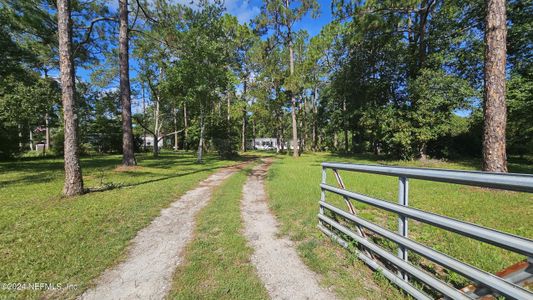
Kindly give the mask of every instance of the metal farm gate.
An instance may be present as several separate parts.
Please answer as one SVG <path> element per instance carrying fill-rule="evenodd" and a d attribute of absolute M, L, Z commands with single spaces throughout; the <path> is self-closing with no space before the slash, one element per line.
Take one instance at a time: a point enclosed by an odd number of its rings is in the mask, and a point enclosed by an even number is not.
<path fill-rule="evenodd" d="M 347 249 L 355 242 L 361 250 L 355 250 L 358 257 L 373 269 L 379 271 L 392 282 L 417 299 L 433 299 L 421 289 L 420 284 L 413 284 L 412 277 L 446 298 L 459 299 L 476 299 L 488 294 L 514 299 L 533 299 L 533 293 L 521 287 L 526 282 L 531 283 L 533 268 L 533 240 L 413 208 L 409 207 L 409 178 L 498 189 L 533 193 L 533 175 L 528 175 L 413 168 L 337 163 L 322 163 L 322 173 L 320 209 L 318 227 L 327 235 Z M 479 269 L 408 238 L 408 219 L 415 220 L 526 256 L 527 260 L 516 266 L 504 276 L 500 277 Z M 346 189 L 338 170 L 378 174 L 399 177 L 398 204 L 350 191 Z M 457 289 L 409 262 L 408 251 L 412 251 L 423 257 L 471 280 L 477 287 L 469 291 Z M 398 232 L 393 232 L 357 216 L 352 201 L 357 201 L 398 215 Z M 394 242 L 398 247 L 398 254 L 395 255 L 374 243 L 367 235 L 376 235 Z M 326 192 L 342 196 L 348 207 L 348 211 L 343 210 L 326 201 Z M 325 182 L 328 168 L 332 170 L 339 187 L 330 186 Z M 337 221 L 341 218 L 348 226 Z"/>

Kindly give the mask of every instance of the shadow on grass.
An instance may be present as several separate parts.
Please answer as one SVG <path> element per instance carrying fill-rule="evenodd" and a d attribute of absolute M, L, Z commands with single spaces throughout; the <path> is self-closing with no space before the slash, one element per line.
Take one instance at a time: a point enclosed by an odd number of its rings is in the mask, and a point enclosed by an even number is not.
<path fill-rule="evenodd" d="M 133 187 L 151 183 L 158 182 L 165 180 L 181 177 L 197 173 L 203 172 L 220 169 L 225 167 L 221 166 L 219 167 L 215 167 L 199 169 L 194 171 L 180 173 L 173 175 L 165 176 L 157 178 L 129 184 L 119 184 L 109 183 L 104 185 L 100 187 L 92 188 L 86 188 L 85 193 L 103 192 L 115 189 Z"/>
<path fill-rule="evenodd" d="M 36 184 L 45 183 L 54 180 L 55 178 L 56 177 L 44 174 L 34 174 L 32 175 L 24 176 L 20 178 L 8 180 L 0 181 L 0 188 L 4 188 L 10 186 L 8 185 L 23 184 Z"/>
<path fill-rule="evenodd" d="M 178 173 L 173 175 L 164 176 L 160 177 L 139 182 L 132 183 L 128 184 L 118 184 L 110 183 L 100 187 L 94 188 L 90 188 L 86 189 L 86 193 L 101 192 L 107 191 L 120 188 L 126 188 L 131 187 L 138 186 L 151 183 L 158 182 L 165 180 L 181 177 L 197 173 L 211 171 L 227 167 L 225 166 L 219 166 L 217 167 L 204 168 L 187 172 Z M 252 156 L 240 157 L 230 160 L 237 162 L 245 162 L 254 160 L 258 158 L 257 156 Z M 179 166 L 194 165 L 198 165 L 198 163 L 192 163 L 188 162 L 186 163 L 180 163 Z M 218 159 L 214 158 L 210 158 L 209 161 L 215 162 Z M 140 172 L 127 172 L 129 174 L 137 174 Z M 149 172 L 142 172 L 144 175 L 149 174 L 154 174 Z M 142 166 L 147 166 L 145 162 Z"/>
<path fill-rule="evenodd" d="M 0 173 L 9 175 L 5 180 L 0 180 L 0 188 L 5 188 L 12 185 L 19 184 L 33 184 L 46 183 L 57 179 L 62 172 L 64 167 L 62 158 L 51 158 L 27 158 L 9 161 L 0 162 Z M 198 164 L 195 160 L 194 153 L 182 152 L 180 153 L 161 153 L 160 157 L 156 158 L 145 154 L 138 155 L 139 166 L 144 167 L 164 170 L 168 170 L 178 167 L 183 167 L 188 170 L 187 166 L 192 166 L 211 165 L 220 160 L 214 155 L 205 156 L 203 164 Z M 96 156 L 86 156 L 81 158 L 82 169 L 85 176 L 95 173 L 102 172 L 112 172 L 115 168 L 121 164 L 121 155 L 98 155 Z M 102 191 L 142 184 L 158 181 L 200 172 L 212 170 L 218 168 L 203 168 L 198 170 L 166 176 L 133 184 L 116 184 L 112 183 L 104 184 L 102 187 L 89 189 L 89 192 Z M 147 176 L 157 176 L 156 173 L 139 171 L 124 171 L 127 175 L 132 177 Z M 257 159 L 257 156 L 249 155 L 235 157 L 227 161 L 242 162 Z M 17 172 L 9 177 L 11 172 Z M 91 175 L 96 177 L 99 175 Z"/>

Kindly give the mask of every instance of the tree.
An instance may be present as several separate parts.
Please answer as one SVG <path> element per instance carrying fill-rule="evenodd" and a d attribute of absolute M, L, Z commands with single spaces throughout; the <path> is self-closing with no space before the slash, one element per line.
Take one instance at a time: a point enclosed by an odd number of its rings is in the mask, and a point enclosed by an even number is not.
<path fill-rule="evenodd" d="M 120 93 L 122 108 L 122 127 L 123 137 L 122 141 L 123 147 L 122 146 L 123 158 L 122 163 L 126 166 L 131 166 L 136 164 L 134 152 L 134 143 L 132 125 L 131 104 L 129 70 L 129 40 L 128 17 L 128 0 L 119 0 L 119 19 L 120 23 L 119 36 L 119 48 L 120 80 Z"/>
<path fill-rule="evenodd" d="M 296 116 L 296 94 L 294 83 L 292 82 L 294 74 L 294 48 L 293 50 L 294 38 L 293 27 L 295 22 L 302 19 L 310 10 L 315 17 L 318 12 L 318 3 L 314 0 L 304 0 L 291 2 L 290 0 L 269 0 L 264 2 L 261 14 L 256 21 L 259 29 L 270 28 L 275 30 L 274 37 L 277 41 L 282 43 L 288 48 L 289 54 L 289 79 L 287 92 L 291 100 L 292 141 L 293 151 L 293 157 L 299 157 L 298 140 L 298 128 Z"/>
<path fill-rule="evenodd" d="M 59 56 L 61 76 L 62 99 L 64 124 L 64 158 L 65 178 L 63 192 L 64 195 L 68 196 L 81 195 L 84 191 L 82 173 L 79 157 L 78 122 L 76 111 L 75 88 L 75 70 L 72 49 L 72 33 L 71 4 L 71 0 L 57 0 L 58 12 L 57 16 L 58 22 L 59 50 Z"/>
<path fill-rule="evenodd" d="M 242 85 L 242 91 L 239 97 L 241 101 L 238 105 L 240 109 L 241 125 L 241 151 L 246 151 L 246 139 L 248 128 L 248 113 L 249 89 L 252 71 L 252 59 L 253 53 L 252 49 L 258 42 L 258 38 L 247 24 L 240 25 L 236 17 L 229 15 L 225 15 L 223 21 L 223 28 L 228 42 L 228 57 L 232 57 L 230 67 L 236 77 Z M 230 101 L 233 92 L 232 91 L 227 95 L 228 103 L 228 122 L 230 119 Z"/>
<path fill-rule="evenodd" d="M 485 65 L 484 72 L 485 76 L 484 89 L 484 117 L 483 140 L 483 170 L 493 172 L 507 172 L 506 139 L 506 132 L 507 112 L 505 95 L 506 91 L 506 80 L 505 76 L 506 66 L 506 39 L 507 35 L 506 22 L 506 0 L 486 0 L 486 7 L 485 34 Z"/>

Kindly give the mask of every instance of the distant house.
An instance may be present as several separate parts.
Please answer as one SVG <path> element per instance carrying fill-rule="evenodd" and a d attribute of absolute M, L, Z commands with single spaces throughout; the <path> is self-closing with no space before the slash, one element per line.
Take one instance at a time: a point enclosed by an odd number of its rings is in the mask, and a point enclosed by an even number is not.
<path fill-rule="evenodd" d="M 146 147 L 152 147 L 154 144 L 154 137 L 150 135 L 145 136 L 147 137 L 141 136 L 142 141 L 143 139 L 143 144 L 146 143 Z M 163 147 L 163 139 L 160 139 L 158 142 L 158 147 L 161 148 Z"/>
<path fill-rule="evenodd" d="M 282 146 L 284 150 L 288 148 L 292 150 L 292 143 L 288 142 L 283 142 L 278 144 L 278 140 L 275 138 L 256 138 L 248 141 L 247 149 L 266 150 L 274 150 L 281 149 Z"/>

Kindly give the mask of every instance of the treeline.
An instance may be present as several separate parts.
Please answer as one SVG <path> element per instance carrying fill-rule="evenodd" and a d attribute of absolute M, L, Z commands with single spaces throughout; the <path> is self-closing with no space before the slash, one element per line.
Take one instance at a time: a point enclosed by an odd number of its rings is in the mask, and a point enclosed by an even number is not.
<path fill-rule="evenodd" d="M 532 36 L 531 32 L 533 5 L 527 1 L 456 1 L 366 1 L 362 5 L 358 1 L 333 1 L 332 7 L 335 20 L 324 28 L 320 34 L 310 39 L 301 31 L 292 33 L 296 59 L 295 75 L 290 76 L 283 58 L 289 56 L 287 46 L 271 50 L 279 52 L 279 61 L 271 55 L 258 73 L 260 89 L 268 87 L 259 98 L 259 113 L 262 135 L 286 136 L 290 128 L 268 113 L 277 100 L 280 104 L 279 113 L 289 106 L 289 97 L 284 91 L 296 91 L 298 101 L 297 118 L 301 148 L 307 150 L 331 150 L 349 153 L 368 152 L 406 159 L 434 157 L 440 158 L 481 157 L 484 139 L 487 153 L 499 152 L 499 157 L 485 157 L 486 170 L 505 171 L 505 141 L 508 154 L 523 155 L 533 153 L 532 125 L 533 101 L 531 74 Z M 302 1 L 304 7 L 314 7 L 311 1 Z M 492 82 L 485 84 L 486 78 L 491 78 Z M 489 108 L 484 112 L 483 108 L 488 102 Z M 292 40 L 284 35 L 284 41 Z M 508 117 L 506 122 L 506 101 Z"/>
<path fill-rule="evenodd" d="M 333 1 L 331 7 L 333 19 L 318 35 L 312 37 L 302 28 L 301 19 L 320 13 L 317 1 L 268 0 L 263 2 L 260 14 L 248 23 L 240 24 L 236 17 L 226 14 L 222 1 L 199 1 L 186 6 L 167 0 L 70 1 L 66 0 L 0 0 L 0 48 L 5 49 L 0 59 L 0 157 L 10 157 L 34 148 L 42 142 L 44 150 L 65 155 L 65 194 L 72 195 L 84 192 L 79 155 L 85 152 L 123 153 L 123 165 L 136 165 L 134 152 L 149 150 L 158 156 L 160 140 L 166 148 L 196 150 L 199 163 L 205 150 L 215 150 L 225 158 L 248 149 L 254 138 L 267 137 L 277 138 L 278 152 L 286 151 L 296 156 L 305 151 L 369 152 L 405 159 L 436 157 L 483 156 L 485 170 L 506 171 L 506 154 L 527 155 L 533 152 L 532 131 L 533 90 L 531 59 L 533 6 L 530 1 L 379 1 Z"/>

